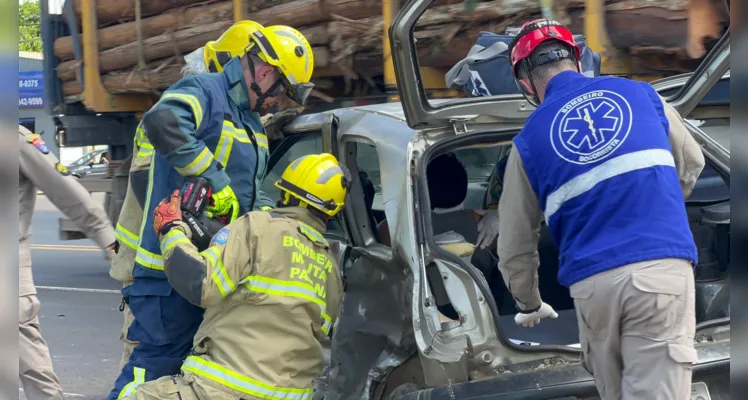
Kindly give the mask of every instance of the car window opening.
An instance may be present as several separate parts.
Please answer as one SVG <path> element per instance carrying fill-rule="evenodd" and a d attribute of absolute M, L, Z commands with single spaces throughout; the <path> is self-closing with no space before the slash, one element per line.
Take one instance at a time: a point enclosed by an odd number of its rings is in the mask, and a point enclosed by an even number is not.
<path fill-rule="evenodd" d="M 356 165 L 358 172 L 358 176 L 363 192 L 364 203 L 369 220 L 369 225 L 372 229 L 372 233 L 377 242 L 390 246 L 389 232 L 386 228 L 386 223 L 384 207 L 382 199 L 381 173 L 379 160 L 377 151 L 375 146 L 367 143 L 356 142 Z"/>
<path fill-rule="evenodd" d="M 323 152 L 322 135 L 317 133 L 311 133 L 307 134 L 300 134 L 292 140 L 287 139 L 290 145 L 277 148 L 279 156 L 274 158 L 262 186 L 262 190 L 268 198 L 275 199 L 280 198 L 280 190 L 275 186 L 275 182 L 279 179 L 283 172 L 291 162 L 302 156 L 312 154 L 317 154 Z M 342 224 L 339 215 L 328 220 L 326 236 L 338 239 L 347 237 Z"/>
<path fill-rule="evenodd" d="M 488 284 L 498 307 L 503 334 L 516 344 L 531 345 L 561 345 L 579 347 L 578 320 L 569 289 L 558 283 L 559 252 L 548 226 L 542 223 L 538 248 L 540 264 L 538 271 L 539 290 L 544 301 L 552 305 L 559 314 L 558 319 L 547 319 L 534 328 L 524 328 L 514 323 L 515 303 L 505 285 L 497 266 L 498 260 L 495 242 L 489 249 L 476 248 L 478 215 L 473 210 L 486 208 L 493 174 L 501 168 L 501 162 L 508 154 L 512 144 L 497 145 L 446 150 L 437 154 L 427 162 L 428 193 L 431 206 L 431 224 L 434 242 L 443 249 L 457 256 L 480 271 Z M 697 323 L 729 316 L 729 293 L 727 289 L 729 258 L 729 188 L 714 168 L 707 164 L 699 178 L 693 192 L 686 202 L 690 225 L 699 251 L 699 263 L 695 268 L 697 299 Z M 440 271 L 432 262 L 427 268 L 427 278 L 443 323 L 459 322 L 461 310 L 457 310 L 450 301 Z"/>

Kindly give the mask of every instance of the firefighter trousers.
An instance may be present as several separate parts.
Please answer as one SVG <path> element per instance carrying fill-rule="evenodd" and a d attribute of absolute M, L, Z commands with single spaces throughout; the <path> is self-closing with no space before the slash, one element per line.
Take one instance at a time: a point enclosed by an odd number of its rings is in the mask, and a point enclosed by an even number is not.
<path fill-rule="evenodd" d="M 569 291 L 574 300 L 577 315 L 584 366 L 593 376 L 602 400 L 681 400 L 690 398 L 693 363 L 697 362 L 697 353 L 694 347 L 695 324 L 695 286 L 693 269 L 689 261 L 678 259 L 662 259 L 631 264 L 594 275 L 571 286 Z"/>
<path fill-rule="evenodd" d="M 25 394 L 28 399 L 48 399 L 63 400 L 63 392 L 57 376 L 54 372 L 51 358 L 48 347 L 41 334 L 38 316 L 40 302 L 35 294 L 19 297 L 19 377 Z"/>
<path fill-rule="evenodd" d="M 119 370 L 122 370 L 128 361 L 134 349 L 140 343 L 128 339 L 128 334 L 129 328 L 134 320 L 134 317 L 129 306 L 129 298 L 123 297 L 120 309 L 123 314 L 124 321 L 120 336 L 120 340 L 123 344 L 123 354 L 119 366 Z M 128 282 L 123 287 L 129 286 L 132 282 Z"/>
<path fill-rule="evenodd" d="M 127 332 L 127 339 L 139 343 L 133 350 L 128 360 L 123 367 L 107 400 L 122 398 L 133 394 L 140 384 L 179 373 L 183 362 L 190 352 L 194 336 L 202 321 L 203 309 L 190 303 L 174 290 L 150 289 L 163 287 L 161 283 L 150 285 L 155 282 L 145 279 L 137 279 L 129 292 L 129 307 L 134 319 Z"/>
<path fill-rule="evenodd" d="M 248 400 L 261 400 L 261 398 L 233 391 L 229 389 L 222 390 L 220 385 L 210 382 L 206 382 L 203 378 L 188 373 L 169 376 L 167 376 L 142 384 L 134 394 L 124 399 L 130 400 L 235 400 L 239 399 Z"/>

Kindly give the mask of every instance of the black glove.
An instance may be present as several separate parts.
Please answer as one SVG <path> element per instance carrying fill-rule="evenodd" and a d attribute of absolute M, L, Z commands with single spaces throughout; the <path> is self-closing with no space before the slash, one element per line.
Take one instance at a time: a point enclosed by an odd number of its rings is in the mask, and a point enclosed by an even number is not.
<path fill-rule="evenodd" d="M 282 128 L 292 121 L 304 110 L 303 107 L 295 107 L 293 108 L 288 108 L 273 114 L 267 116 L 267 118 L 262 118 L 262 121 L 265 128 L 268 140 L 274 140 L 283 138 Z"/>
<path fill-rule="evenodd" d="M 197 247 L 198 251 L 202 251 L 208 248 L 212 239 L 225 225 L 215 218 L 209 218 L 205 213 L 201 213 L 199 217 L 196 217 L 190 213 L 185 212 L 183 215 L 183 220 L 189 227 L 191 231 L 192 242 Z"/>

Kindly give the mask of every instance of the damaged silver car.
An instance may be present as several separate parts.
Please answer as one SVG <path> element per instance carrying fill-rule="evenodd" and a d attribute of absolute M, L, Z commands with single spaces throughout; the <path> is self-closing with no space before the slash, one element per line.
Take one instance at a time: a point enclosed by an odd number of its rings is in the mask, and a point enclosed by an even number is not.
<path fill-rule="evenodd" d="M 486 262 L 496 270 L 495 253 L 482 255 L 470 244 L 475 228 L 469 210 L 482 209 L 490 178 L 533 108 L 520 95 L 429 101 L 420 82 L 412 26 L 433 0 L 413 0 L 396 16 L 390 35 L 401 102 L 339 109 L 300 117 L 284 128 L 284 136 L 270 157 L 270 172 L 263 189 L 272 197 L 276 189 L 271 184 L 292 160 L 304 154 L 326 151 L 334 154 L 351 170 L 354 180 L 343 214 L 330 221 L 326 235 L 334 247 L 346 284 L 341 314 L 332 332 L 330 364 L 318 383 L 316 399 L 454 399 L 501 398 L 544 399 L 598 399 L 591 375 L 581 366 L 576 317 L 568 289 L 557 284 L 558 251 L 545 226 L 540 241 L 540 295 L 560 313 L 558 320 L 545 320 L 534 329 L 515 326 L 513 304 L 500 280 L 476 264 Z M 653 86 L 686 118 L 687 127 L 703 148 L 707 164 L 686 206 L 701 262 L 695 268 L 697 299 L 697 333 L 695 339 L 699 359 L 693 370 L 693 398 L 719 398 L 729 391 L 730 329 L 729 277 L 730 193 L 729 139 L 724 133 L 729 124 L 729 71 L 730 37 L 729 30 L 694 73 L 653 82 Z M 452 213 L 437 212 L 446 205 L 429 188 L 428 165 L 445 153 L 458 160 L 465 169 L 461 183 L 445 179 L 438 183 L 459 194 Z"/>

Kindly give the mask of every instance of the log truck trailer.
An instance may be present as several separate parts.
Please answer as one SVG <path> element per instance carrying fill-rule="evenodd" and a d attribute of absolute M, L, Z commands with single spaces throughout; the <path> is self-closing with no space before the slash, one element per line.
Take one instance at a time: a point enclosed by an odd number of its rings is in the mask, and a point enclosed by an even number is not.
<path fill-rule="evenodd" d="M 110 94 L 102 84 L 99 68 L 98 29 L 95 0 L 79 0 L 80 19 L 76 18 L 72 0 L 64 1 L 64 14 L 51 13 L 48 0 L 41 0 L 46 112 L 52 116 L 56 126 L 55 139 L 60 147 L 107 145 L 110 158 L 109 175 L 104 178 L 82 179 L 81 183 L 91 192 L 106 192 L 106 210 L 111 220 L 116 223 L 126 190 L 134 133 L 140 118 L 157 100 L 157 96 L 146 94 Z M 591 50 L 601 53 L 601 74 L 626 75 L 635 79 L 652 80 L 673 73 L 673 54 L 680 53 L 679 60 L 696 65 L 709 48 L 709 39 L 721 37 L 721 22 L 725 20 L 724 2 L 720 0 L 572 0 L 560 1 L 538 0 L 545 15 L 558 9 L 564 15 L 563 7 L 576 3 L 581 6 L 575 14 L 562 16 L 573 32 L 583 33 Z M 74 101 L 65 98 L 56 70 L 59 62 L 54 52 L 55 39 L 72 34 L 74 54 L 80 66 L 77 72 L 82 91 Z M 399 7 L 398 0 L 381 0 L 383 28 L 383 94 L 370 102 L 398 101 L 398 97 L 387 31 Z M 444 87 L 446 69 L 422 67 L 421 76 L 432 97 L 455 97 L 463 94 Z M 67 218 L 60 218 L 59 235 L 62 240 L 82 239 L 86 236 Z M 233 21 L 245 19 L 250 0 L 233 0 Z M 340 106 L 333 104 L 322 104 L 324 108 Z"/>

